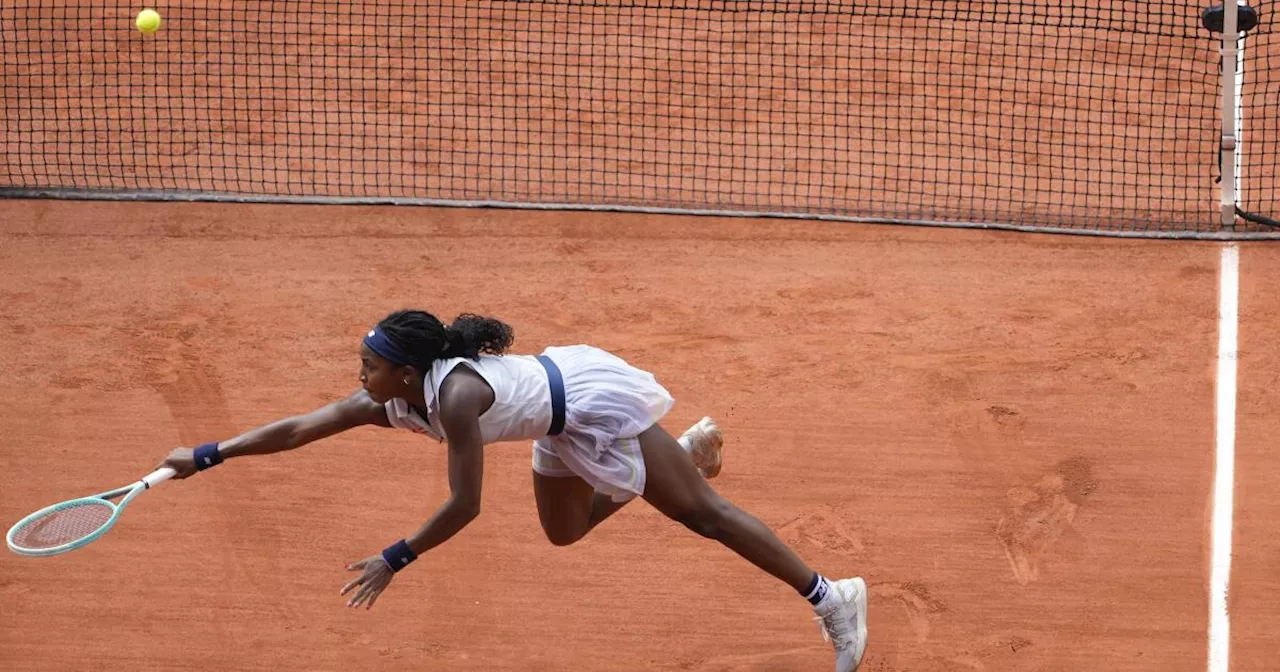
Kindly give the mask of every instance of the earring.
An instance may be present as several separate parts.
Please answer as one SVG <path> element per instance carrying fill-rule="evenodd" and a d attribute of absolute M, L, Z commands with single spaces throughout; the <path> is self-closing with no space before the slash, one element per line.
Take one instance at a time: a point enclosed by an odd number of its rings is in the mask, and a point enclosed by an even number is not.
<path fill-rule="evenodd" d="M 404 385 L 407 386 L 411 385 L 411 381 L 410 378 L 406 377 L 405 379 L 404 377 Z"/>

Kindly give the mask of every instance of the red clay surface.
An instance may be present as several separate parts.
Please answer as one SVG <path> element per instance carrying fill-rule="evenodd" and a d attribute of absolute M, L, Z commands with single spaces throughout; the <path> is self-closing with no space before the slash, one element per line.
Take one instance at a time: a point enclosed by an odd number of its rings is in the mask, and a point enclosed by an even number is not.
<path fill-rule="evenodd" d="M 171 447 L 219 439 L 343 395 L 356 386 L 358 338 L 372 321 L 402 306 L 493 314 L 515 325 L 520 353 L 555 343 L 592 342 L 656 373 L 679 400 L 666 426 L 677 431 L 705 413 L 720 419 L 729 443 L 717 489 L 774 528 L 818 569 L 832 576 L 862 574 L 872 587 L 871 642 L 864 670 L 1201 670 L 1205 667 L 1218 246 L 812 223 L 500 211 L 0 201 L 0 520 L 7 526 L 40 505 L 121 485 L 146 473 Z M 399 576 L 371 612 L 343 608 L 344 566 L 413 531 L 447 495 L 444 450 L 412 434 L 367 428 L 283 455 L 233 461 L 189 481 L 166 484 L 134 501 L 116 529 L 84 550 L 45 560 L 0 553 L 0 660 L 12 670 L 112 669 L 723 670 L 829 670 L 831 654 L 802 599 L 727 551 L 636 503 L 569 549 L 554 548 L 541 537 L 531 492 L 528 445 L 502 445 L 488 452 L 483 515 L 472 526 Z M 1268 632 L 1275 632 L 1274 581 L 1275 465 L 1267 466 L 1269 386 L 1280 368 L 1259 325 L 1278 310 L 1265 281 L 1280 270 L 1275 248 L 1248 246 L 1244 251 L 1238 568 L 1232 606 L 1237 669 L 1264 669 Z"/>

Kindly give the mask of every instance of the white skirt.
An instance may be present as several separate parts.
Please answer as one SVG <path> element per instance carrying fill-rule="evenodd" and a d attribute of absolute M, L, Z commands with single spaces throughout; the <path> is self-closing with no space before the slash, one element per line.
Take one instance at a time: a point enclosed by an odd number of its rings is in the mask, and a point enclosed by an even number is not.
<path fill-rule="evenodd" d="M 564 381 L 566 406 L 564 430 L 559 435 L 539 438 L 533 446 L 533 469 L 539 474 L 552 477 L 579 476 L 598 491 L 608 494 L 615 501 L 625 501 L 643 493 L 646 479 L 645 465 L 637 436 L 663 419 L 674 403 L 674 399 L 651 373 L 633 367 L 618 357 L 594 346 L 548 347 L 543 354 L 552 359 L 561 371 Z"/>

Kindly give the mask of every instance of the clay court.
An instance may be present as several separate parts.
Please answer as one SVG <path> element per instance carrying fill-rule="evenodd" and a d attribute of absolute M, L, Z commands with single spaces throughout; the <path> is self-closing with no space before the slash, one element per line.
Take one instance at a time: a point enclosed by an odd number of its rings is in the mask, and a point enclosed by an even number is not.
<path fill-rule="evenodd" d="M 447 316 L 467 309 L 501 316 L 516 327 L 520 352 L 566 342 L 595 342 L 656 373 L 678 399 L 667 426 L 679 430 L 705 413 L 719 418 L 727 433 L 726 467 L 716 486 L 774 528 L 824 573 L 865 575 L 873 589 L 868 670 L 1203 670 L 1206 648 L 1219 244 L 1085 239 L 1027 234 L 655 216 L 342 207 L 116 204 L 6 201 L 0 249 L 3 483 L 0 516 L 11 523 L 38 505 L 128 482 L 149 471 L 172 447 L 216 439 L 341 397 L 356 386 L 358 336 L 389 309 L 424 304 Z M 159 669 L 826 670 L 830 655 L 803 601 L 718 545 L 695 537 L 642 504 L 631 506 L 574 547 L 554 548 L 542 538 L 532 497 L 528 445 L 500 445 L 488 452 L 484 512 L 468 529 L 403 572 L 371 612 L 343 609 L 344 565 L 415 529 L 447 495 L 444 449 L 407 432 L 359 430 L 292 453 L 237 462 L 143 496 L 110 535 L 81 551 L 45 560 L 3 555 L 3 657 L 11 670 L 128 666 Z M 1277 410 L 1270 390 L 1280 370 L 1266 334 L 1280 313 L 1269 279 L 1280 270 L 1280 251 L 1262 242 L 1242 247 L 1236 560 L 1232 580 L 1233 670 L 1267 670 L 1280 612 L 1274 604 L 1278 465 L 1271 458 Z"/>
<path fill-rule="evenodd" d="M 1240 251 L 1233 561 L 1229 595 L 1231 671 L 1271 670 L 1280 623 L 1280 503 L 1274 326 L 1280 318 L 1280 250 L 1274 242 L 1163 241 L 785 219 L 484 208 L 0 199 L 0 519 L 6 528 L 39 506 L 129 483 L 147 473 L 174 447 L 214 441 L 329 402 L 357 388 L 359 337 L 386 312 L 405 307 L 494 315 L 515 326 L 517 353 L 577 342 L 601 346 L 656 374 L 678 400 L 664 424 L 673 433 L 709 414 L 726 430 L 725 469 L 713 486 L 775 530 L 824 575 L 865 577 L 871 589 L 869 672 L 1205 670 L 1208 653 L 1219 329 L 1220 267 L 1225 245 Z M 294 58 L 325 38 L 290 36 L 274 71 L 262 43 L 225 41 L 225 67 L 202 84 L 181 47 L 131 35 L 126 24 L 107 38 L 65 32 L 59 44 L 89 75 L 35 88 L 41 66 L 28 62 L 6 75 L 4 184 L 88 189 L 253 191 L 333 197 L 427 192 L 444 199 L 602 200 L 673 207 L 722 195 L 730 207 L 839 214 L 860 203 L 881 217 L 989 215 L 997 225 L 1056 221 L 1069 228 L 1211 226 L 1217 197 L 1202 167 L 1213 147 L 1155 121 L 1170 104 L 1213 110 L 1216 57 L 1211 50 L 1190 59 L 1208 68 L 1190 84 L 1134 93 L 1124 121 L 1089 106 L 1046 124 L 1037 109 L 1062 103 L 1052 79 L 1022 82 L 1013 155 L 962 132 L 996 120 L 986 100 L 918 125 L 869 116 L 798 147 L 760 110 L 795 113 L 815 125 L 872 94 L 837 87 L 750 108 L 796 82 L 770 69 L 765 37 L 742 42 L 749 88 L 695 133 L 624 137 L 655 117 L 647 94 L 585 116 L 532 122 L 508 104 L 535 93 L 520 79 L 551 55 L 527 47 L 520 65 L 485 82 L 494 97 L 437 89 L 467 77 L 464 61 L 441 60 L 442 77 L 415 90 L 408 61 L 386 61 L 393 92 L 360 81 L 358 46 L 371 29 L 334 14 L 340 47 L 308 65 Z M 83 549 L 47 559 L 0 553 L 0 666 L 7 670 L 665 670 L 793 672 L 831 669 L 831 652 L 803 599 L 729 552 L 637 502 L 567 549 L 546 542 L 534 506 L 527 444 L 500 444 L 487 450 L 482 516 L 400 574 L 371 611 L 344 609 L 345 566 L 416 530 L 448 496 L 444 447 L 409 433 L 363 428 L 293 452 L 239 461 L 142 495 L 107 536 Z M 833 45 L 816 38 L 786 52 L 786 69 L 819 55 L 858 60 L 859 34 Z M 629 54 L 642 70 L 677 42 L 661 15 Z M 884 71 L 894 106 L 950 84 Z M 330 108 L 290 94 L 325 67 L 339 68 Z M 130 100 L 119 83 L 151 58 L 163 67 L 155 89 Z M 1274 165 L 1249 157 L 1251 204 L 1274 198 Z M 1119 164 L 1097 130 L 1116 122 L 1144 159 Z M 174 35 L 205 30 L 205 2 L 165 13 Z M 1057 53 L 1098 46 L 1096 34 L 1056 43 L 1037 33 L 1008 40 Z M 465 117 L 489 121 L 410 140 L 391 129 Z M 1099 62 L 1109 75 L 1140 65 L 1173 82 L 1177 64 L 1113 58 Z M 19 92 L 80 114 L 41 126 Z M 863 155 L 885 131 L 930 154 Z M 264 79 L 253 109 L 231 105 L 256 67 Z M 940 63 L 957 72 L 981 66 L 957 42 Z M 701 83 L 657 102 L 677 121 Z M 376 148 L 341 143 L 356 136 L 340 125 L 381 129 Z M 164 141 L 120 134 L 165 118 Z M 467 24 L 447 36 L 458 50 L 488 28 Z M 1160 33 L 1149 38 L 1153 53 L 1194 43 Z M 698 171 L 660 177 L 665 162 L 686 156 Z M 108 11 L 52 16 L 67 31 Z M 545 86 L 577 85 L 585 59 Z M 961 188 L 946 181 L 968 170 L 991 180 Z M 915 37 L 939 45 L 938 25 L 922 19 Z M 800 184 L 767 181 L 782 173 L 830 178 Z M 1151 179 L 1125 172 L 1139 163 L 1166 167 Z M 1061 189 L 1061 160 L 1081 171 Z M 688 53 L 716 43 L 709 31 Z"/>

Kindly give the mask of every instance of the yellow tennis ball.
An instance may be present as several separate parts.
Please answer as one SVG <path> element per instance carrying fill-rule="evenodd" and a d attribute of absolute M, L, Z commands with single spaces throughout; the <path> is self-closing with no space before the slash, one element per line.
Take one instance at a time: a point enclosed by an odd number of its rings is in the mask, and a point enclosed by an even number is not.
<path fill-rule="evenodd" d="M 144 9 L 137 15 L 136 24 L 138 30 L 145 34 L 153 34 L 160 28 L 161 22 L 161 17 L 159 13 L 152 9 Z"/>

